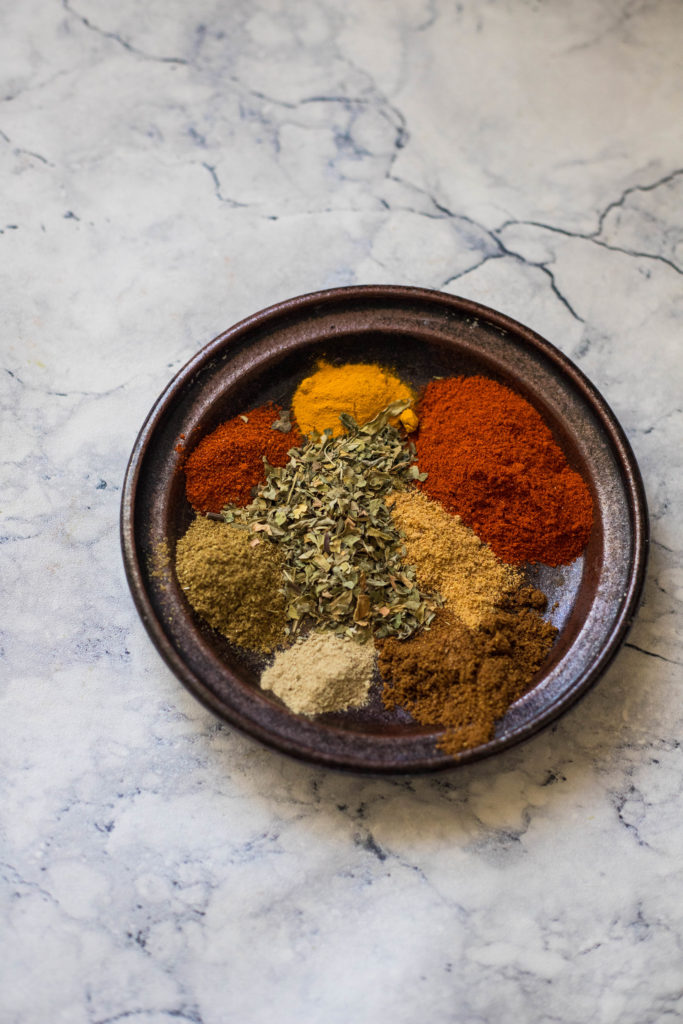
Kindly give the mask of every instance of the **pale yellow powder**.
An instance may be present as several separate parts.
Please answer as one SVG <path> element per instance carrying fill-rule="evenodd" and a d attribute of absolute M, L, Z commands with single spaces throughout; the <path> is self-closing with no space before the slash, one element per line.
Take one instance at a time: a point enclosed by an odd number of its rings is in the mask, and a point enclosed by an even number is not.
<path fill-rule="evenodd" d="M 405 535 L 407 554 L 406 561 L 415 567 L 417 582 L 421 588 L 439 591 L 446 604 L 467 627 L 474 628 L 499 604 L 502 595 L 518 587 L 522 581 L 521 573 L 498 560 L 490 547 L 482 542 L 468 526 L 418 489 L 391 494 L 387 500 L 396 524 Z"/>
<path fill-rule="evenodd" d="M 375 664 L 375 651 L 372 642 L 361 643 L 329 633 L 314 632 L 288 649 L 278 652 L 272 665 L 264 671 L 260 682 L 263 689 L 271 690 L 295 713 L 311 716 L 326 712 L 339 711 L 364 705 L 367 701 Z"/>

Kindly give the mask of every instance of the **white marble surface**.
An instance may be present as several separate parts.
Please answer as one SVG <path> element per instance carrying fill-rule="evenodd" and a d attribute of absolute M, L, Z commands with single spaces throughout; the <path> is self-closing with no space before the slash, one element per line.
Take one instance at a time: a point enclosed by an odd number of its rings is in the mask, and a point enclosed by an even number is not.
<path fill-rule="evenodd" d="M 682 791 L 681 333 L 683 326 L 683 171 L 679 0 L 473 0 L 296 0 L 192 0 L 26 0 L 0 10 L 2 484 L 0 745 L 2 922 L 1 1024 L 253 1024 L 516 1023 L 643 1024 L 683 1018 Z M 498 307 L 540 331 L 577 361 L 610 401 L 632 441 L 646 480 L 654 538 L 646 600 L 625 648 L 599 685 L 552 729 L 495 760 L 438 777 L 379 781 L 347 777 L 288 761 L 218 722 L 189 696 L 157 657 L 137 617 L 125 584 L 118 546 L 118 503 L 126 459 L 145 413 L 173 372 L 220 329 L 274 301 L 327 286 L 371 282 L 409 283 L 445 289 Z"/>

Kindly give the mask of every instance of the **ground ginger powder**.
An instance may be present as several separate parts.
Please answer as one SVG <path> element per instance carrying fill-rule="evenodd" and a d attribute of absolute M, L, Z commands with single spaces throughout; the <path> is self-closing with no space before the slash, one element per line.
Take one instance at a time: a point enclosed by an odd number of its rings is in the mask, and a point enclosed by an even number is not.
<path fill-rule="evenodd" d="M 176 555 L 176 574 L 181 587 L 193 608 L 214 628 L 230 640 L 248 649 L 267 653 L 285 642 L 285 602 L 282 592 L 282 559 L 279 550 L 267 540 L 258 540 L 244 527 L 197 517 L 177 544 Z"/>
<path fill-rule="evenodd" d="M 321 360 L 315 372 L 301 382 L 293 397 L 292 406 L 294 417 L 302 433 L 307 435 L 315 430 L 320 433 L 329 428 L 335 437 L 342 433 L 343 429 L 339 419 L 340 413 L 349 413 L 359 425 L 365 424 L 394 402 L 406 401 L 412 404 L 416 397 L 411 387 L 387 370 L 375 364 L 356 363 L 336 366 Z M 418 421 L 413 409 L 407 409 L 391 422 L 394 427 L 400 422 L 408 432 L 416 429 Z"/>
<path fill-rule="evenodd" d="M 367 701 L 375 664 L 375 650 L 372 642 L 361 643 L 326 632 L 313 632 L 290 648 L 277 653 L 273 664 L 263 672 L 260 683 L 261 687 L 272 691 L 295 713 L 311 716 L 326 712 L 341 711 L 364 705 Z"/>
<path fill-rule="evenodd" d="M 504 596 L 518 588 L 522 580 L 521 572 L 500 562 L 489 546 L 485 544 L 462 521 L 420 491 L 412 489 L 390 495 L 387 501 L 396 524 L 405 535 L 406 561 L 415 567 L 417 581 L 421 588 L 437 591 L 444 598 L 446 605 L 466 627 L 474 628 L 499 605 Z"/>

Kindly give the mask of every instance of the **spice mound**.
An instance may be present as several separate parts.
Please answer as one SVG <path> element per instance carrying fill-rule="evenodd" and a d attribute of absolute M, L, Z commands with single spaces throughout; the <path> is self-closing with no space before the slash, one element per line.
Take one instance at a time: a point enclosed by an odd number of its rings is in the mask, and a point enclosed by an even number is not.
<path fill-rule="evenodd" d="M 362 706 L 367 701 L 375 663 L 375 651 L 372 642 L 360 643 L 328 633 L 311 633 L 304 639 L 276 655 L 274 663 L 262 675 L 261 686 L 277 695 L 293 712 L 310 716 Z"/>
<path fill-rule="evenodd" d="M 361 428 L 348 414 L 340 416 L 347 433 L 333 439 L 325 434 L 290 452 L 290 460 L 285 468 L 269 467 L 267 481 L 251 504 L 243 509 L 225 508 L 223 515 L 227 522 L 243 522 L 256 535 L 265 535 L 281 548 L 289 633 L 294 634 L 311 625 L 351 636 L 372 632 L 378 637 L 391 635 L 405 637 L 428 625 L 441 601 L 437 595 L 424 592 L 416 585 L 414 567 L 405 564 L 403 541 L 384 499 L 391 489 L 405 487 L 420 476 L 414 463 L 414 449 L 387 420 L 404 410 L 405 404 L 398 401 Z"/>
<path fill-rule="evenodd" d="M 176 573 L 179 583 L 192 607 L 213 627 L 230 640 L 244 647 L 263 652 L 269 652 L 285 641 L 285 605 L 281 592 L 282 568 L 280 553 L 272 544 L 255 541 L 243 527 L 216 522 L 205 518 L 196 518 L 178 543 L 176 553 Z"/>
<path fill-rule="evenodd" d="M 499 561 L 489 546 L 484 544 L 471 529 L 422 492 L 413 490 L 392 494 L 388 500 L 395 523 L 404 535 L 408 561 L 415 566 L 417 581 L 420 587 L 438 592 L 444 599 L 448 608 L 467 626 L 473 628 L 479 625 L 485 615 L 493 610 L 507 594 L 519 587 L 522 581 L 521 573 Z"/>
<path fill-rule="evenodd" d="M 567 460 L 538 411 L 506 386 L 478 376 L 440 379 L 428 383 L 420 407 L 420 429 L 416 444 L 420 468 L 428 474 L 422 489 L 464 520 L 504 561 L 515 564 L 527 561 L 555 566 L 572 562 L 586 546 L 592 525 L 593 507 L 590 491 L 579 474 L 568 465 Z"/>
<path fill-rule="evenodd" d="M 185 467 L 187 499 L 196 511 L 219 513 L 225 504 L 245 505 L 252 499 L 252 488 L 265 481 L 264 455 L 272 465 L 285 466 L 289 449 L 301 443 L 301 435 L 282 420 L 282 409 L 272 404 L 267 404 L 244 415 L 239 415 L 225 422 L 201 440 L 186 460 Z"/>
<path fill-rule="evenodd" d="M 496 724 L 505 714 L 510 705 L 526 692 L 553 645 L 558 630 L 540 617 L 539 610 L 545 607 L 545 595 L 526 586 L 506 598 L 505 606 L 488 613 L 476 629 L 469 629 L 445 608 L 438 613 L 430 630 L 405 642 L 387 640 L 382 644 L 379 657 L 380 672 L 384 680 L 383 701 L 387 708 L 404 707 L 421 724 L 445 728 L 446 732 L 436 745 L 451 755 L 493 739 Z"/>
<path fill-rule="evenodd" d="M 301 382 L 294 395 L 292 405 L 294 416 L 302 433 L 310 434 L 314 431 L 321 434 L 328 429 L 335 437 L 344 431 L 339 417 L 343 413 L 350 414 L 358 424 L 364 425 L 392 403 L 402 401 L 409 407 L 415 400 L 415 394 L 409 386 L 387 370 L 373 364 L 346 364 L 338 367 L 321 360 L 316 371 Z M 399 419 L 407 431 L 414 430 L 417 424 L 417 418 L 410 408 L 406 408 L 393 421 L 394 426 Z"/>

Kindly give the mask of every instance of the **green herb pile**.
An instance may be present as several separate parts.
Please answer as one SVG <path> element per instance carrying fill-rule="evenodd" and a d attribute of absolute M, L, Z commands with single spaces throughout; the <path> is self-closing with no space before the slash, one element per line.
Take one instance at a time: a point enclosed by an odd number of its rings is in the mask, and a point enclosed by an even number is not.
<path fill-rule="evenodd" d="M 266 465 L 267 482 L 259 488 L 256 498 L 246 508 L 226 507 L 221 516 L 227 523 L 245 522 L 254 534 L 266 536 L 281 549 L 288 630 L 293 635 L 306 625 L 360 638 L 361 633 L 404 639 L 430 623 L 441 600 L 438 595 L 423 593 L 416 584 L 414 568 L 404 566 L 405 550 L 403 539 L 384 500 L 389 492 L 425 478 L 414 463 L 416 451 L 388 421 L 407 408 L 408 402 L 395 402 L 363 427 L 345 413 L 340 418 L 348 433 L 335 438 L 328 432 L 312 435 L 307 444 L 291 450 L 288 464 L 283 468 Z"/>

